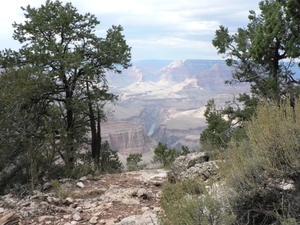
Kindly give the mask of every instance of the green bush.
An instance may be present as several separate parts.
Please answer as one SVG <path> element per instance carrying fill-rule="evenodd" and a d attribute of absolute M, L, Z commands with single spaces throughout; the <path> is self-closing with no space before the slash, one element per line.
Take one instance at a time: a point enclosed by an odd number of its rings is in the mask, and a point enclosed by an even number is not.
<path fill-rule="evenodd" d="M 192 225 L 196 224 L 207 225 L 221 225 L 225 224 L 228 225 L 233 224 L 235 217 L 224 207 L 215 194 L 210 194 L 206 191 L 204 183 L 197 180 L 188 180 L 180 183 L 172 184 L 166 184 L 163 188 L 161 197 L 160 201 L 163 211 L 159 216 L 160 221 L 162 225 L 179 225 L 183 224 Z"/>
<path fill-rule="evenodd" d="M 108 141 L 106 141 L 102 144 L 101 148 L 100 159 L 101 173 L 120 173 L 123 169 L 124 166 L 120 160 L 116 150 L 111 149 L 109 144 Z"/>
<path fill-rule="evenodd" d="M 52 180 L 50 181 L 53 191 L 60 197 L 65 198 L 69 197 L 71 193 L 71 189 L 66 187 L 66 186 L 61 185 L 58 180 Z"/>
<path fill-rule="evenodd" d="M 230 120 L 224 118 L 224 116 L 221 111 L 216 109 L 217 108 L 214 99 L 210 99 L 207 103 L 206 105 L 206 109 L 204 113 L 205 119 L 206 117 L 207 129 L 203 130 L 200 136 L 200 141 L 201 145 L 207 145 L 208 142 L 212 147 L 217 149 L 220 151 L 222 151 L 227 148 L 228 142 L 230 141 L 231 135 L 231 124 L 232 124 Z"/>
<path fill-rule="evenodd" d="M 237 222 L 240 224 L 296 224 L 292 221 L 300 222 L 300 154 L 300 101 L 296 100 L 294 108 L 289 105 L 290 101 L 288 100 L 280 104 L 266 101 L 261 102 L 257 107 L 256 115 L 245 126 L 245 130 L 247 138 L 241 141 L 236 141 L 231 143 L 231 148 L 228 152 L 227 158 L 221 169 L 226 180 L 226 184 L 235 194 L 231 196 L 230 200 L 232 208 L 237 216 Z M 293 185 L 289 187 L 288 184 Z"/>
<path fill-rule="evenodd" d="M 142 160 L 142 154 L 136 153 L 135 154 L 131 154 L 127 157 L 126 162 L 127 160 L 127 170 L 132 171 L 137 170 L 141 168 L 141 166 L 139 166 L 139 164 Z"/>
<path fill-rule="evenodd" d="M 159 142 L 157 146 L 154 151 L 153 162 L 158 162 L 162 164 L 163 164 L 164 167 L 166 167 L 170 166 L 181 153 L 175 149 L 169 149 L 167 145 L 163 143 Z"/>
<path fill-rule="evenodd" d="M 180 155 L 184 155 L 185 156 L 190 153 L 193 152 L 195 152 L 194 148 L 193 150 L 191 150 L 186 146 L 182 145 Z"/>

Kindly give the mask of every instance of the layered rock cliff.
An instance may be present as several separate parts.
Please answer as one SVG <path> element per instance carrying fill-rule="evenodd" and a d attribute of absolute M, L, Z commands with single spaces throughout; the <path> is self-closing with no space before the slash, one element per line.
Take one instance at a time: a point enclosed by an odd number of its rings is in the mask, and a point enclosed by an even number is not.
<path fill-rule="evenodd" d="M 156 140 L 160 140 L 162 142 L 167 144 L 168 146 L 173 147 L 177 149 L 181 149 L 181 146 L 186 146 L 191 149 L 198 149 L 199 147 L 199 142 L 200 134 L 205 128 L 205 126 L 201 127 L 189 128 L 179 128 L 181 127 L 171 129 L 166 126 L 161 125 L 154 132 L 152 136 L 152 138 Z"/>
<path fill-rule="evenodd" d="M 145 153 L 149 151 L 148 146 L 151 142 L 151 139 L 147 135 L 143 127 L 140 125 L 125 121 L 117 121 L 115 122 L 107 122 L 102 124 L 102 128 L 101 132 L 102 136 L 102 141 L 108 141 L 112 149 L 118 150 L 119 154 L 120 154 L 126 157 L 132 153 Z"/>

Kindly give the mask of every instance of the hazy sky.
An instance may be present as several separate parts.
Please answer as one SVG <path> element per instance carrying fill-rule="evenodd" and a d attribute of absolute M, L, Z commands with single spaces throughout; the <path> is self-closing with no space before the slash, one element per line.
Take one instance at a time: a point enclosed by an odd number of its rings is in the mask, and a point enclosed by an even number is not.
<path fill-rule="evenodd" d="M 62 2 L 70 2 L 83 14 L 87 12 L 94 14 L 101 22 L 97 29 L 97 35 L 104 37 L 107 29 L 114 25 L 122 25 L 124 29 L 123 33 L 128 43 L 132 48 L 132 61 L 148 59 L 221 59 L 221 56 L 217 55 L 216 50 L 212 45 L 211 42 L 214 37 L 215 31 L 221 25 L 228 27 L 230 31 L 235 32 L 238 27 L 246 27 L 248 23 L 249 10 L 254 10 L 258 11 L 258 4 L 261 0 L 229 0 L 225 1 L 217 0 L 179 0 L 177 1 L 171 0 L 67 0 L 62 0 Z M 22 22 L 24 18 L 23 12 L 20 7 L 30 5 L 34 7 L 38 7 L 46 2 L 43 0 L 10 0 L 1 5 L 0 12 L 0 49 L 9 48 L 16 49 L 19 47 L 18 42 L 12 39 L 13 28 L 11 24 L 15 21 Z"/>

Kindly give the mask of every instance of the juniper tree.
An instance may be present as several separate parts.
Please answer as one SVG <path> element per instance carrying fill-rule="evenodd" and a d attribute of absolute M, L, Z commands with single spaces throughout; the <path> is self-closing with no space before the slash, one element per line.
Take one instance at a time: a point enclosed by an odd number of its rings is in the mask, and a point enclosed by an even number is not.
<path fill-rule="evenodd" d="M 55 150 L 56 156 L 60 157 L 69 168 L 73 168 L 79 150 L 86 141 L 85 138 L 90 131 L 92 138 L 91 151 L 96 163 L 99 162 L 99 154 L 101 145 L 100 130 L 100 123 L 103 116 L 103 102 L 108 101 L 115 101 L 118 97 L 109 92 L 108 85 L 104 73 L 109 70 L 120 73 L 122 69 L 130 66 L 131 55 L 130 50 L 122 33 L 123 29 L 120 25 L 111 27 L 104 38 L 96 36 L 96 28 L 100 23 L 95 16 L 89 13 L 82 14 L 70 3 L 63 4 L 62 2 L 48 0 L 38 8 L 29 6 L 20 8 L 24 11 L 25 21 L 21 23 L 13 23 L 14 32 L 12 37 L 22 45 L 19 50 L 4 49 L 0 52 L 1 82 L 1 103 L 6 104 L 3 108 L 14 107 L 15 115 L 10 115 L 8 110 L 2 110 L 2 118 L 13 117 L 15 121 L 20 120 L 29 120 L 35 127 L 35 134 L 43 133 L 43 138 L 47 137 L 47 144 L 42 155 L 49 149 Z M 7 130 L 14 129 L 2 120 L 1 127 L 2 136 Z M 14 93 L 19 98 L 9 98 L 10 91 L 7 87 L 13 88 Z M 28 82 L 24 85 L 19 79 L 21 74 L 25 75 Z M 28 117 L 28 110 L 35 115 Z M 35 135 L 27 135 L 28 141 Z M 23 147 L 23 152 L 28 151 L 27 147 Z M 11 131 L 12 134 L 18 134 L 18 131 Z M 16 83 L 15 89 L 11 84 Z M 14 145 L 10 151 L 14 152 Z M 17 99 L 16 105 L 12 102 Z M 19 109 L 29 109 L 23 111 Z M 5 84 L 2 82 L 10 82 Z"/>

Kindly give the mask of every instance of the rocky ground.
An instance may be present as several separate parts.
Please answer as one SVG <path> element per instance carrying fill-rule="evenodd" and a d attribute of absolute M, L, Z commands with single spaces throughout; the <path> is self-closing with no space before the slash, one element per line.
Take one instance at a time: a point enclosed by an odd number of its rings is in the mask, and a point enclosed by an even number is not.
<path fill-rule="evenodd" d="M 23 225 L 28 224 L 32 225 L 49 224 L 53 225 L 98 224 L 111 224 L 130 225 L 157 224 L 157 219 L 156 214 L 160 210 L 159 201 L 159 197 L 162 185 L 167 179 L 167 171 L 162 169 L 153 169 L 116 174 L 111 174 L 94 177 L 90 176 L 83 177 L 78 180 L 64 179 L 50 183 L 45 184 L 42 191 L 36 191 L 31 195 L 21 198 L 12 194 L 8 194 L 0 197 L 0 225 L 9 225 L 16 224 Z"/>

